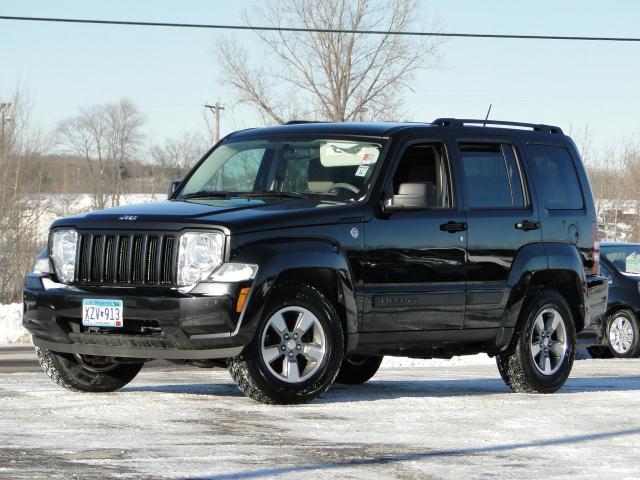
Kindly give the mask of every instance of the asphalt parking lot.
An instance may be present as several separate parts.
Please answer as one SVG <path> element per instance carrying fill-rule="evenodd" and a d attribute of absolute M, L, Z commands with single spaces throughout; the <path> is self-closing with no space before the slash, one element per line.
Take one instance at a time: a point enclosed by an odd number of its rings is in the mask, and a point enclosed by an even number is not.
<path fill-rule="evenodd" d="M 0 373 L 0 478 L 186 478 L 209 479 L 246 478 L 499 478 L 535 479 L 546 478 L 638 478 L 640 433 L 640 360 L 586 360 L 577 362 L 571 378 L 561 392 L 553 395 L 508 394 L 494 366 L 488 363 L 439 367 L 383 367 L 370 383 L 356 387 L 336 386 L 313 404 L 290 407 L 264 406 L 242 396 L 225 371 L 177 368 L 144 370 L 128 387 L 114 394 L 78 394 L 62 390 L 38 372 Z"/>

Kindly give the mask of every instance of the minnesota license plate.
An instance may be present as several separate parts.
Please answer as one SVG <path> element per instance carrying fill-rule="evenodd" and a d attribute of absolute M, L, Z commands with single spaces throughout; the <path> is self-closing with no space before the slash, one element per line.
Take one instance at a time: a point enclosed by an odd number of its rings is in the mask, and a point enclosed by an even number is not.
<path fill-rule="evenodd" d="M 83 299 L 82 310 L 82 323 L 84 326 L 101 327 L 123 327 L 123 301 L 119 300 L 87 299 Z"/>

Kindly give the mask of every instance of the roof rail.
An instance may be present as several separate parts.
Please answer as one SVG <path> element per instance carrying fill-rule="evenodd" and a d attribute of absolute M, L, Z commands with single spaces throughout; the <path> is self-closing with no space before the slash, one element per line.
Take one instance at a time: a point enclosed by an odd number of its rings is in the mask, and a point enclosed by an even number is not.
<path fill-rule="evenodd" d="M 484 126 L 489 125 L 504 126 L 530 128 L 534 131 L 556 134 L 564 134 L 561 128 L 556 126 L 541 124 L 535 124 L 518 122 L 494 120 L 474 119 L 439 118 L 432 122 L 432 125 L 450 127 L 461 127 L 467 124 L 481 125 Z"/>
<path fill-rule="evenodd" d="M 291 120 L 286 122 L 282 125 L 290 125 L 307 124 L 324 123 L 328 123 L 323 121 L 303 120 Z"/>

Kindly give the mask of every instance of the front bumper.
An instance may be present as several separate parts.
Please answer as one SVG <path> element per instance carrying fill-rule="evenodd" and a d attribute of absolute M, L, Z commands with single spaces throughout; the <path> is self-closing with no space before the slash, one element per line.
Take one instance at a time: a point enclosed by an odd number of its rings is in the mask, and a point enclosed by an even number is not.
<path fill-rule="evenodd" d="M 174 289 L 160 288 L 74 287 L 55 284 L 46 275 L 30 274 L 25 279 L 23 294 L 24 306 L 23 325 L 32 334 L 34 345 L 60 352 L 130 358 L 196 360 L 234 357 L 240 353 L 253 334 L 240 329 L 241 315 L 235 312 L 237 296 L 241 285 L 230 283 L 222 283 L 202 285 L 186 295 Z M 83 298 L 123 300 L 124 310 L 124 324 L 122 328 L 99 328 L 81 326 L 82 302 Z"/>

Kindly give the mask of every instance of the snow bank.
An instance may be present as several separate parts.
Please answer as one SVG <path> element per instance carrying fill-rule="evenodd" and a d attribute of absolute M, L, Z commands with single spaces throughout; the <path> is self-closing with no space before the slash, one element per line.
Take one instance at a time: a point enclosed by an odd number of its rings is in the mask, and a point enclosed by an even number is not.
<path fill-rule="evenodd" d="M 5 305 L 0 305 L 0 344 L 13 343 L 31 343 L 31 335 L 26 331 L 22 325 L 22 304 L 18 303 L 13 304 Z"/>

